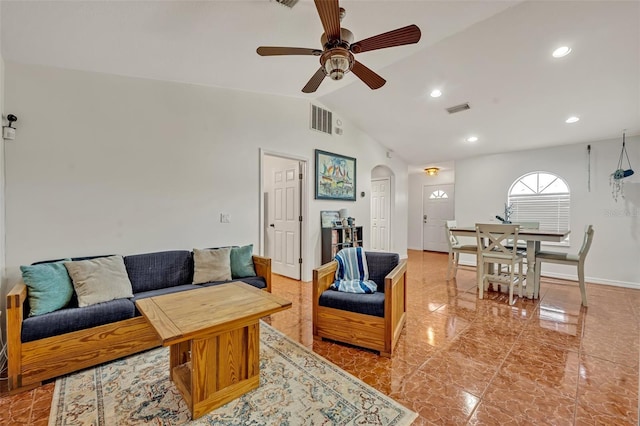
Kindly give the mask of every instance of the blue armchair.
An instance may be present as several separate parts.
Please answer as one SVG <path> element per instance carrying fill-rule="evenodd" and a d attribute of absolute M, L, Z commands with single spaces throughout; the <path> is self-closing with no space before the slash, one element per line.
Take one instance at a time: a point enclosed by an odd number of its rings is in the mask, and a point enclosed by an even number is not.
<path fill-rule="evenodd" d="M 400 261 L 398 254 L 382 252 L 366 252 L 369 278 L 377 284 L 377 291 L 372 294 L 361 294 L 347 293 L 329 289 L 334 280 L 338 264 L 335 260 L 313 270 L 313 336 L 317 339 L 329 339 L 378 351 L 383 356 L 390 357 L 405 323 L 406 311 L 406 278 L 407 264 L 406 260 Z"/>

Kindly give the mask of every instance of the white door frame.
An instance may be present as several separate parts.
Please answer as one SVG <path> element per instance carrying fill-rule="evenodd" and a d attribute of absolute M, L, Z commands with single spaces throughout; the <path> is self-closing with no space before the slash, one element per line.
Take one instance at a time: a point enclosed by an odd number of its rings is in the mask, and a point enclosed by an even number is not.
<path fill-rule="evenodd" d="M 260 148 L 259 151 L 259 214 L 258 218 L 259 232 L 258 254 L 263 256 L 265 252 L 265 243 L 264 239 L 265 227 L 265 211 L 264 198 L 263 194 L 264 188 L 264 156 L 273 156 L 301 162 L 301 168 L 302 178 L 300 187 L 301 189 L 300 199 L 302 220 L 300 232 L 300 253 L 302 260 L 301 267 L 301 277 L 302 281 L 311 281 L 310 270 L 307 270 L 310 263 L 311 256 L 308 245 L 309 225 L 308 214 L 309 208 L 307 183 L 309 170 L 308 166 L 309 162 L 308 158 L 267 150 Z"/>

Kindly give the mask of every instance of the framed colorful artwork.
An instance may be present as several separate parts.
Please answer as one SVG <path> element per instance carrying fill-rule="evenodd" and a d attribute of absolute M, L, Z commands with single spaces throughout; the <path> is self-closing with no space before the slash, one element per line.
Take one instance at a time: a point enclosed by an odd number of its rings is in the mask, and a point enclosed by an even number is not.
<path fill-rule="evenodd" d="M 356 201 L 356 159 L 354 158 L 328 152 L 319 150 L 315 150 L 315 199 Z"/>

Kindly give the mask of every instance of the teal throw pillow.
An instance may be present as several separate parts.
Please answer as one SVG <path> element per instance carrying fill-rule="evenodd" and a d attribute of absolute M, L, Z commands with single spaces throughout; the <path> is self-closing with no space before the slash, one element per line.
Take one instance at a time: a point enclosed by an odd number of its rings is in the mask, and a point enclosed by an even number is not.
<path fill-rule="evenodd" d="M 253 263 L 252 254 L 253 256 L 253 244 L 241 247 L 231 247 L 230 259 L 232 278 L 254 277 L 256 274 Z"/>
<path fill-rule="evenodd" d="M 39 264 L 28 266 L 21 266 L 22 277 L 24 282 L 28 288 L 28 299 L 30 308 L 29 317 L 45 314 L 65 307 L 71 299 L 74 291 L 71 279 L 63 263 L 65 261 L 69 261 L 72 259 L 64 259 L 63 261 Z"/>

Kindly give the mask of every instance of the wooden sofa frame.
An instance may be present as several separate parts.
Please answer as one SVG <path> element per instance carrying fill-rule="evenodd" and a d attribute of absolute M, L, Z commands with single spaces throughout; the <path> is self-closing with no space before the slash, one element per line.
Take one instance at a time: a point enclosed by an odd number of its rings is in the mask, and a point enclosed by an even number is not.
<path fill-rule="evenodd" d="M 8 388 L 11 394 L 38 387 L 46 380 L 160 346 L 161 341 L 152 326 L 141 316 L 64 334 L 23 343 L 21 339 L 22 323 L 24 316 L 24 305 L 27 299 L 27 286 L 22 282 L 15 285 L 7 295 L 7 314 Z M 271 258 L 254 255 L 253 260 L 256 275 L 265 278 L 266 286 L 265 291 L 271 292 Z"/>
<path fill-rule="evenodd" d="M 385 291 L 384 318 L 375 316 L 320 306 L 319 301 L 320 295 L 333 284 L 338 263 L 334 260 L 313 270 L 313 335 L 315 339 L 325 338 L 358 346 L 378 351 L 382 356 L 390 357 L 397 343 L 406 320 L 406 283 L 407 261 L 403 260 L 390 272 L 385 277 Z"/>

